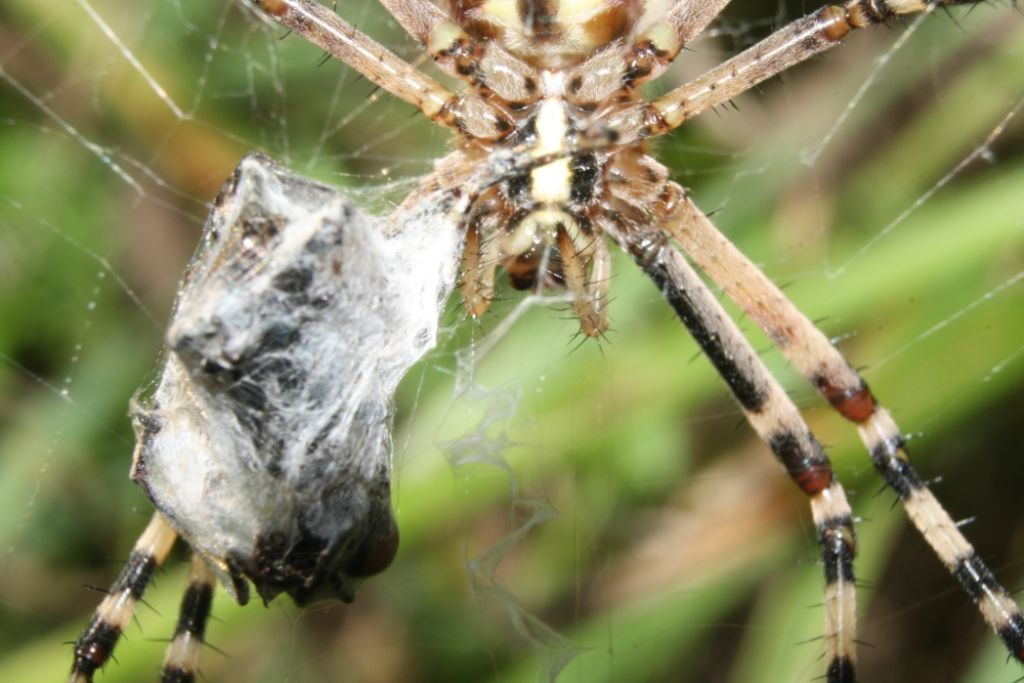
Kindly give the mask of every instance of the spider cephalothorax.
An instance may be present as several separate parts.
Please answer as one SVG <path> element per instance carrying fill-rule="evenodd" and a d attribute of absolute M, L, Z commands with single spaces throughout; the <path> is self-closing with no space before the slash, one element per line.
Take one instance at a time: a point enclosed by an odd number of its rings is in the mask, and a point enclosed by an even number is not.
<path fill-rule="evenodd" d="M 682 40 L 656 3 L 579 3 L 562 7 L 552 2 L 452 2 L 451 13 L 462 25 L 444 19 L 435 26 L 426 44 L 436 60 L 467 81 L 469 86 L 441 116 L 448 117 L 460 136 L 456 156 L 481 161 L 495 149 L 516 146 L 537 157 L 559 157 L 499 182 L 479 195 L 465 218 L 462 294 L 468 311 L 477 317 L 486 311 L 492 298 L 496 266 L 502 266 L 517 290 L 553 284 L 567 286 L 584 334 L 601 335 L 608 326 L 605 311 L 610 264 L 605 234 L 623 230 L 628 222 L 641 220 L 644 208 L 657 202 L 667 176 L 662 166 L 646 155 L 644 138 L 651 132 L 634 130 L 657 122 L 645 120 L 639 86 L 660 71 L 678 53 Z"/>

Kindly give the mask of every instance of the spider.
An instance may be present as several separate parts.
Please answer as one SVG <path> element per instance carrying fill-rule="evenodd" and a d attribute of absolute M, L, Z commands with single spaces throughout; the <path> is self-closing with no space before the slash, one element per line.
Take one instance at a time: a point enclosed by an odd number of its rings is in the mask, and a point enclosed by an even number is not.
<path fill-rule="evenodd" d="M 1024 661 L 1024 621 L 1019 610 L 911 466 L 903 434 L 863 380 L 820 331 L 787 300 L 780 290 L 728 241 L 648 151 L 648 141 L 842 41 L 850 33 L 896 16 L 926 12 L 975 0 L 857 0 L 816 10 L 692 81 L 648 102 L 639 87 L 658 77 L 725 7 L 726 0 L 698 3 L 682 0 L 651 8 L 635 2 L 560 5 L 536 0 L 453 3 L 447 12 L 427 0 L 381 0 L 394 17 L 441 67 L 466 85 L 456 94 L 393 55 L 319 4 L 305 0 L 257 0 L 261 10 L 454 133 L 457 145 L 393 214 L 406 220 L 429 199 L 444 198 L 441 207 L 462 235 L 460 292 L 469 315 L 481 317 L 491 305 L 499 267 L 516 289 L 565 287 L 584 336 L 599 337 L 606 331 L 610 275 L 609 239 L 619 245 L 654 282 L 722 377 L 750 423 L 811 503 L 825 576 L 825 677 L 834 682 L 856 680 L 854 561 L 857 548 L 851 509 L 823 450 L 794 405 L 684 256 L 683 252 L 755 322 L 840 415 L 854 422 L 876 468 L 897 496 L 917 528 L 1015 658 Z M 300 601 L 322 593 L 348 596 L 335 575 L 316 571 L 298 577 L 269 575 L 212 553 L 160 513 L 139 540 L 127 566 L 76 645 L 72 680 L 88 680 L 107 658 L 156 567 L 163 561 L 179 532 L 197 551 L 177 633 L 165 665 L 165 678 L 188 681 L 194 676 L 214 579 L 211 561 L 236 595 L 243 598 L 250 580 L 265 598 L 284 590 Z M 343 573 L 356 576 L 384 568 L 392 553 L 393 530 L 376 528 L 362 539 L 385 547 L 364 573 L 352 567 L 353 543 L 347 544 Z"/>

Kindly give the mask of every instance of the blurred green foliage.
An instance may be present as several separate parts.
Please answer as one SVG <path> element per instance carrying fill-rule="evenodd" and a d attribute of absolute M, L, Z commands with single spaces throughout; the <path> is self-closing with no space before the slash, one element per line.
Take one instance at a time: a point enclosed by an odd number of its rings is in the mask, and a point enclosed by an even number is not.
<path fill-rule="evenodd" d="M 821 577 L 807 504 L 775 467 L 654 288 L 618 257 L 610 339 L 577 347 L 564 305 L 521 307 L 512 293 L 477 325 L 452 304 L 442 347 L 402 385 L 396 436 L 396 504 L 404 542 L 396 566 L 366 584 L 354 605 L 238 607 L 220 594 L 202 667 L 208 681 L 532 681 L 565 664 L 563 681 L 811 681 L 820 675 Z M 336 63 L 321 64 L 318 51 L 259 23 L 231 2 L 96 0 L 90 3 L 7 1 L 0 18 L 0 337 L 0 681 L 60 680 L 69 666 L 70 647 L 100 596 L 82 585 L 107 586 L 152 509 L 126 476 L 133 440 L 125 414 L 131 392 L 153 371 L 163 321 L 212 196 L 245 150 L 259 148 L 294 168 L 347 187 L 370 208 L 384 211 L 445 148 L 446 136 Z M 656 146 L 662 158 L 722 227 L 840 344 L 909 434 L 920 466 L 956 517 L 978 516 L 968 534 L 1012 589 L 1024 574 L 1024 437 L 1024 125 L 1019 111 L 991 141 L 987 137 L 1024 97 L 1024 20 L 1005 6 L 985 6 L 912 24 L 910 40 L 894 50 L 906 28 L 854 36 L 847 45 L 738 100 L 739 110 L 708 114 Z M 863 681 L 991 682 L 1017 676 L 964 597 L 893 507 L 850 428 L 828 412 L 757 331 L 747 329 L 827 444 L 859 516 Z M 186 554 L 176 553 L 100 681 L 154 678 L 183 586 Z M 694 74 L 803 9 L 749 2 L 731 7 L 715 37 L 691 46 L 667 81 Z M 412 60 L 416 49 L 372 3 L 350 2 L 341 9 L 351 21 Z M 522 312 L 488 352 L 476 343 Z"/>

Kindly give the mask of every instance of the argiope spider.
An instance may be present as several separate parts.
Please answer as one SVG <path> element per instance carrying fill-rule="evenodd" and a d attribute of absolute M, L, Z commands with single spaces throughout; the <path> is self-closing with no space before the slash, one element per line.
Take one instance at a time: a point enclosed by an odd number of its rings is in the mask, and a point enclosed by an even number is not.
<path fill-rule="evenodd" d="M 637 88 L 660 75 L 682 49 L 715 18 L 727 2 L 675 3 L 656 11 L 635 3 L 611 5 L 581 4 L 562 11 L 552 2 L 455 3 L 448 14 L 426 0 L 382 2 L 397 20 L 451 74 L 468 82 L 459 96 L 392 55 L 321 6 L 305 0 L 259 1 L 264 12 L 456 133 L 458 145 L 394 214 L 406 218 L 429 199 L 443 198 L 448 218 L 464 232 L 461 291 L 468 312 L 482 316 L 492 301 L 496 267 L 504 268 L 515 288 L 565 285 L 585 336 L 600 336 L 605 331 L 610 264 L 604 236 L 614 239 L 655 282 L 729 386 L 749 421 L 811 502 L 826 576 L 826 675 L 829 681 L 854 681 L 855 647 L 853 561 L 856 551 L 852 514 L 825 454 L 792 403 L 670 238 L 772 338 L 787 358 L 842 416 L 855 423 L 873 462 L 926 539 L 1015 657 L 1024 660 L 1024 622 L 1017 608 L 910 466 L 903 435 L 857 374 L 828 341 L 753 264 L 735 249 L 647 152 L 647 140 L 666 133 L 770 77 L 839 43 L 850 32 L 895 17 L 973 1 L 857 0 L 816 11 L 696 79 L 648 103 Z M 320 567 L 303 577 L 303 586 L 229 561 L 186 533 L 197 553 L 176 639 L 169 651 L 165 674 L 175 681 L 194 675 L 213 579 L 205 560 L 218 561 L 240 595 L 250 579 L 265 596 L 287 589 L 299 601 L 322 589 L 346 595 Z M 158 514 L 138 543 L 133 557 L 76 647 L 73 680 L 86 680 L 105 661 L 153 571 L 163 560 L 181 529 Z M 392 547 L 390 531 L 376 529 L 365 539 Z M 342 574 L 356 575 L 349 543 Z"/>

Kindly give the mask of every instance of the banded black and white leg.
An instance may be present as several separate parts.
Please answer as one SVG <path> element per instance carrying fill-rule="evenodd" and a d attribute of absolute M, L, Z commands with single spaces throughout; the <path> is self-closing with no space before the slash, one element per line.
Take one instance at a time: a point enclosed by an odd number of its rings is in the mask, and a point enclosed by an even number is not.
<path fill-rule="evenodd" d="M 215 581 L 215 576 L 205 560 L 197 554 L 193 554 L 187 588 L 180 607 L 179 617 L 173 638 L 166 652 L 161 675 L 161 683 L 191 683 L 195 681 L 198 670 L 200 653 L 204 644 L 205 629 L 210 615 Z"/>
<path fill-rule="evenodd" d="M 987 624 L 997 633 L 1013 657 L 1024 662 L 1024 618 L 1018 605 L 997 580 L 911 465 L 905 438 L 888 411 L 876 401 L 864 379 L 860 376 L 820 330 L 785 297 L 779 288 L 715 227 L 678 186 L 670 186 L 666 194 L 674 195 L 671 211 L 664 215 L 666 232 L 674 238 L 704 272 L 764 330 L 789 361 L 843 417 L 853 422 L 878 471 L 903 504 L 911 521 L 977 607 Z"/>
<path fill-rule="evenodd" d="M 670 247 L 663 233 L 631 227 L 614 235 L 634 260 L 655 283 L 727 384 L 752 427 L 769 446 L 791 478 L 809 498 L 818 536 L 826 581 L 824 606 L 826 619 L 824 638 L 827 661 L 826 679 L 830 683 L 853 683 L 855 679 L 856 648 L 855 644 L 856 608 L 853 562 L 856 552 L 856 542 L 851 511 L 841 484 L 834 477 L 827 455 L 786 393 L 760 360 L 754 349 L 681 253 Z"/>
<path fill-rule="evenodd" d="M 87 683 L 93 679 L 93 674 L 111 658 L 115 645 L 131 621 L 137 606 L 158 568 L 163 564 L 177 537 L 177 533 L 160 514 L 156 513 L 136 543 L 126 564 L 75 644 L 74 657 L 69 683 Z"/>

